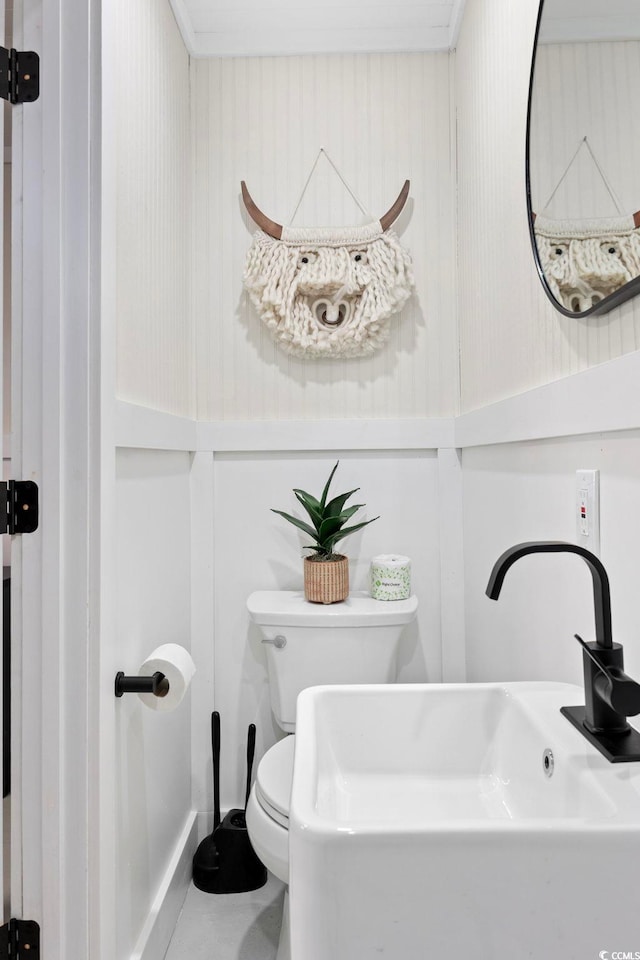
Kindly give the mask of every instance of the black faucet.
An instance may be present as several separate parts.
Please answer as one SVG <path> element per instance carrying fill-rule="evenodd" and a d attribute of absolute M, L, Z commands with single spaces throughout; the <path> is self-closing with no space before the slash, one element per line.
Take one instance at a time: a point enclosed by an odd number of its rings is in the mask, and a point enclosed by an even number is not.
<path fill-rule="evenodd" d="M 583 648 L 583 662 L 585 693 L 585 706 L 562 707 L 561 712 L 592 744 L 612 762 L 640 761 L 640 734 L 628 724 L 626 718 L 640 713 L 640 686 L 623 672 L 623 647 L 612 640 L 610 591 L 607 573 L 599 558 L 579 545 L 560 541 L 542 541 L 517 544 L 503 553 L 494 565 L 486 590 L 487 597 L 498 600 L 507 570 L 523 556 L 535 553 L 573 553 L 583 558 L 589 567 L 593 582 L 596 636 L 595 642 L 586 643 L 576 634 L 576 638 Z"/>

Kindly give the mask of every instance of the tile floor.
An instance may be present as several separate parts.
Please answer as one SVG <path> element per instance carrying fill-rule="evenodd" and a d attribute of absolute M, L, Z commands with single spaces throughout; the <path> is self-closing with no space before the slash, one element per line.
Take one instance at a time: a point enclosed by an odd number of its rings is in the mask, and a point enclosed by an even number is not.
<path fill-rule="evenodd" d="M 284 892 L 284 885 L 270 874 L 267 884 L 259 890 L 241 894 L 213 895 L 201 892 L 191 884 L 178 922 L 164 960 L 274 960 L 278 944 Z"/>

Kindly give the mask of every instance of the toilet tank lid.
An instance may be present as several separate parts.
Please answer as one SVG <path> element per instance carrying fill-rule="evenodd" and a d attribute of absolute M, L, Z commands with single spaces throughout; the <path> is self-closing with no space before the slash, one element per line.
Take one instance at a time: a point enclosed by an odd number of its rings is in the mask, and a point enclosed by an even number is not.
<path fill-rule="evenodd" d="M 262 625 L 293 625 L 311 627 L 330 625 L 334 627 L 392 625 L 407 624 L 415 619 L 418 599 L 414 596 L 404 600 L 386 601 L 375 600 L 365 591 L 355 591 L 344 601 L 332 604 L 311 603 L 305 599 L 302 591 L 256 591 L 250 595 L 247 601 L 247 607 L 253 621 Z"/>

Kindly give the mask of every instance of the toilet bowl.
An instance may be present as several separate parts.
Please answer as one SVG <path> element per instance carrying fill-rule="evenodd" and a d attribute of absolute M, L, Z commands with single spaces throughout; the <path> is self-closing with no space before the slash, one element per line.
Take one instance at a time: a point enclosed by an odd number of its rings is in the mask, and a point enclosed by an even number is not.
<path fill-rule="evenodd" d="M 354 593 L 344 602 L 328 605 L 309 603 L 301 592 L 283 591 L 259 591 L 250 596 L 246 603 L 252 620 L 259 626 L 266 652 L 272 713 L 280 728 L 290 735 L 279 741 L 266 752 L 259 763 L 247 806 L 246 819 L 249 836 L 255 851 L 266 867 L 286 885 L 280 941 L 276 960 L 290 960 L 288 911 L 289 853 L 289 808 L 294 762 L 296 701 L 299 693 L 309 686 L 343 683 L 390 683 L 395 681 L 397 649 L 402 631 L 417 615 L 417 598 L 389 602 L 373 600 L 367 593 Z"/>
<path fill-rule="evenodd" d="M 289 846 L 288 817 L 294 758 L 295 736 L 290 735 L 277 743 L 265 754 L 259 765 L 246 809 L 246 822 L 251 842 L 257 855 L 267 869 L 286 885 L 280 934 L 276 960 L 290 960 L 288 887 L 289 877 Z"/>
<path fill-rule="evenodd" d="M 295 736 L 286 737 L 269 749 L 260 762 L 247 806 L 246 817 L 252 844 L 259 858 L 270 871 L 284 883 L 288 883 L 289 874 L 288 857 L 288 832 L 289 804 L 293 771 Z"/>

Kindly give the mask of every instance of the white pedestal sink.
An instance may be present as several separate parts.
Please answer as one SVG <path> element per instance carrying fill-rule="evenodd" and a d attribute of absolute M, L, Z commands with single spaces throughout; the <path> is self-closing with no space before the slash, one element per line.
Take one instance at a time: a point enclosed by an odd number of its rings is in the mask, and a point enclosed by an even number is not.
<path fill-rule="evenodd" d="M 333 686 L 309 688 L 299 696 L 289 833 L 291 938 L 292 960 L 466 960 L 596 960 L 602 951 L 640 953 L 640 763 L 611 764 L 560 715 L 560 706 L 584 703 L 582 688 L 554 682 L 450 685 Z"/>

